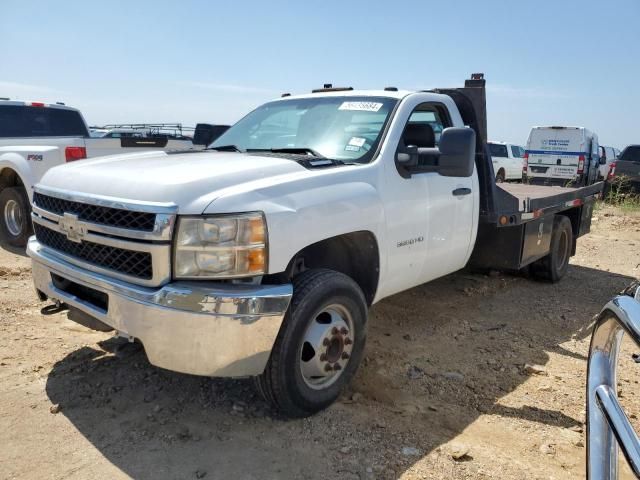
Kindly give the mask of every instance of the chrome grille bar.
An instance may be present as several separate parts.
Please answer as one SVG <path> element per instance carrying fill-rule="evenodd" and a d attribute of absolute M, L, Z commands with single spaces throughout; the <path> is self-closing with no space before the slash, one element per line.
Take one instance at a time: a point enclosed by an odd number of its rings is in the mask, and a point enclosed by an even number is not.
<path fill-rule="evenodd" d="M 138 230 L 103 224 L 81 219 L 82 223 L 91 231 L 119 237 L 143 240 L 149 240 L 170 241 L 178 208 L 175 204 L 140 202 L 136 202 L 100 196 L 92 196 L 85 194 L 63 191 L 37 185 L 35 189 L 35 193 L 71 202 L 121 210 L 126 210 L 143 214 L 155 213 L 155 221 L 152 230 Z M 62 217 L 59 213 L 44 209 L 34 203 L 33 212 L 40 216 L 58 223 Z"/>
<path fill-rule="evenodd" d="M 47 236 L 49 245 L 43 245 L 50 253 L 59 257 L 70 263 L 94 272 L 143 286 L 154 287 L 165 283 L 171 279 L 171 239 L 176 219 L 177 207 L 173 204 L 166 204 L 131 201 L 58 190 L 37 185 L 34 190 L 37 194 L 64 200 L 60 202 L 51 202 L 43 201 L 42 204 L 58 211 L 50 211 L 37 205 L 33 206 L 31 218 L 35 224 L 46 228 L 39 233 Z M 98 212 L 97 220 L 102 220 L 103 210 L 83 210 L 83 204 L 118 210 L 118 218 L 130 218 L 124 211 L 144 214 L 148 220 L 150 213 L 155 218 L 152 230 L 140 230 L 88 221 L 80 218 L 79 212 Z M 146 264 L 145 253 L 151 256 L 151 269 Z M 131 222 L 135 225 L 148 225 L 148 223 Z M 73 212 L 62 211 L 69 206 Z M 106 257 L 101 259 L 101 252 L 105 253 Z M 86 241 L 84 246 L 79 244 Z M 122 259 L 123 264 L 118 263 Z"/>

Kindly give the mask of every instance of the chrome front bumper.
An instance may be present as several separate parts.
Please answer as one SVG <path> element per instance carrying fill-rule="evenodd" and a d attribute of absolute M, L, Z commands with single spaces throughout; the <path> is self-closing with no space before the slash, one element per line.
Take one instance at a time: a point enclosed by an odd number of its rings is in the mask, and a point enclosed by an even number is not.
<path fill-rule="evenodd" d="M 244 285 L 209 282 L 174 282 L 158 288 L 141 287 L 81 268 L 58 257 L 32 237 L 28 242 L 27 253 L 32 259 L 34 287 L 47 296 L 80 310 L 113 328 L 120 333 L 140 340 L 151 363 L 169 370 L 198 375 L 218 377 L 230 377 L 259 375 L 265 367 L 292 295 L 292 285 Z M 108 307 L 104 309 L 55 286 L 51 274 L 108 295 Z"/>
<path fill-rule="evenodd" d="M 591 480 L 614 480 L 618 478 L 618 450 L 622 451 L 636 477 L 640 479 L 640 440 L 618 399 L 617 367 L 620 348 L 625 333 L 629 335 L 636 348 L 640 346 L 640 286 L 634 285 L 627 294 L 617 296 L 606 305 L 596 321 L 592 335 L 588 361 L 587 390 L 587 478 Z"/>

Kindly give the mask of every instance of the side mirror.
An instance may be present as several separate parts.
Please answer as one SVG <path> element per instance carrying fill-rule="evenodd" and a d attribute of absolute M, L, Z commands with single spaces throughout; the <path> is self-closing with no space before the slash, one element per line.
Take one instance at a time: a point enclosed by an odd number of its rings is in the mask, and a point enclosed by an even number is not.
<path fill-rule="evenodd" d="M 607 161 L 606 157 L 600 157 L 599 160 L 599 164 L 602 165 L 606 165 Z"/>
<path fill-rule="evenodd" d="M 452 177 L 468 177 L 472 175 L 474 167 L 476 136 L 474 130 L 470 128 L 455 127 L 451 127 L 443 130 L 440 140 L 439 147 L 440 152 L 438 165 L 439 165 L 438 171 L 440 175 Z"/>

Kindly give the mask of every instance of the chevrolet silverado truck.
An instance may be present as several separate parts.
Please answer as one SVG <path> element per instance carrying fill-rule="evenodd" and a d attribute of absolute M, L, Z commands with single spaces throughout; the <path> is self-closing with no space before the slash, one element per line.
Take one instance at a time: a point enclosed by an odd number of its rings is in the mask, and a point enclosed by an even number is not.
<path fill-rule="evenodd" d="M 255 377 L 258 389 L 269 402 L 289 416 L 307 416 L 330 405 L 352 377 L 362 357 L 366 338 L 368 309 L 381 299 L 466 267 L 514 270 L 529 268 L 532 275 L 555 283 L 565 274 L 578 237 L 589 231 L 594 200 L 603 184 L 576 189 L 497 183 L 486 141 L 485 79 L 478 73 L 461 88 L 406 92 L 393 87 L 368 92 L 328 86 L 305 95 L 287 95 L 258 107 L 225 132 L 205 150 L 184 153 L 152 152 L 76 162 L 49 170 L 35 188 L 32 218 L 35 232 L 26 249 L 33 261 L 33 279 L 40 299 L 68 305 L 71 319 L 142 343 L 150 363 L 169 370 L 212 377 Z"/>
<path fill-rule="evenodd" d="M 25 102 L 0 99 L 0 241 L 14 247 L 24 247 L 32 231 L 29 219 L 33 187 L 48 169 L 67 162 L 124 152 L 137 152 L 151 150 L 185 150 L 194 148 L 194 142 L 189 138 L 155 133 L 138 129 L 129 131 L 127 135 L 121 133 L 117 136 L 112 135 L 92 138 L 83 117 L 77 109 L 61 104 L 47 104 L 40 102 Z M 214 127 L 203 123 L 208 128 Z"/>

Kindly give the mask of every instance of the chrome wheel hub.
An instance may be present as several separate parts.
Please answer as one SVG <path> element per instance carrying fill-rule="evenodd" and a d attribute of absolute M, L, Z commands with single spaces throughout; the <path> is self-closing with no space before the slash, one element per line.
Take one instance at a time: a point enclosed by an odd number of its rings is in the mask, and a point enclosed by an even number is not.
<path fill-rule="evenodd" d="M 300 366 L 303 379 L 310 388 L 317 389 L 325 388 L 334 383 L 342 373 L 350 360 L 353 347 L 353 321 L 344 307 L 337 305 L 332 305 L 325 308 L 315 316 L 306 330 L 300 353 Z"/>
<path fill-rule="evenodd" d="M 20 207 L 18 203 L 14 200 L 8 200 L 5 205 L 4 210 L 4 221 L 8 231 L 13 236 L 17 236 L 21 234 L 23 226 L 23 220 Z"/>

